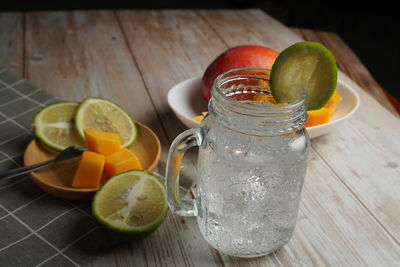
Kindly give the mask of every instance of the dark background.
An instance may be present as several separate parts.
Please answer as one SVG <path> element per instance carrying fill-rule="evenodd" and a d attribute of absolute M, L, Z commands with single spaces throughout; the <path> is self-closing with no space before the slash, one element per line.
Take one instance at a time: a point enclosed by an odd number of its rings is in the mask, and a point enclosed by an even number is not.
<path fill-rule="evenodd" d="M 388 91 L 400 101 L 400 48 L 398 35 L 400 35 L 400 14 L 398 14 L 396 2 L 387 0 L 375 1 L 326 1 L 284 0 L 218 0 L 210 1 L 159 0 L 121 1 L 115 0 L 104 3 L 72 2 L 65 2 L 57 1 L 46 3 L 15 1 L 7 1 L 0 6 L 0 11 L 25 11 L 48 10 L 95 9 L 128 9 L 153 8 L 259 8 L 289 27 L 297 27 L 336 32 L 356 54 L 382 87 Z"/>

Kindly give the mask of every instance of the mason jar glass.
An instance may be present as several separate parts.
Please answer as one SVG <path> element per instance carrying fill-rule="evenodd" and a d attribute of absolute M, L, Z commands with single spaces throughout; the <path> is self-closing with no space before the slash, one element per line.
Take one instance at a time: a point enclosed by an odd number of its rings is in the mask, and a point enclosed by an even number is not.
<path fill-rule="evenodd" d="M 167 164 L 167 180 L 168 202 L 172 211 L 182 216 L 196 216 L 201 233 L 210 245 L 225 254 L 241 257 L 255 257 L 269 254 L 287 243 L 291 237 L 295 227 L 302 187 L 305 176 L 309 151 L 309 138 L 305 129 L 306 111 L 304 97 L 292 103 L 275 104 L 268 86 L 269 76 L 269 69 L 243 68 L 225 72 L 215 80 L 212 90 L 212 98 L 209 103 L 208 114 L 203 120 L 200 128 L 187 130 L 176 138 L 170 148 Z M 179 195 L 179 176 L 180 166 L 184 153 L 193 146 L 199 146 L 198 159 L 198 173 L 196 190 L 194 200 L 181 199 Z"/>

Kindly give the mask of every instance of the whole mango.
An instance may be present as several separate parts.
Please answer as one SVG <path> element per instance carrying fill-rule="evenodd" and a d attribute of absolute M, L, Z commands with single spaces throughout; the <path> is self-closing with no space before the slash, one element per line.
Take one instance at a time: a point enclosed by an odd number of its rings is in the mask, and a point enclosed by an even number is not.
<path fill-rule="evenodd" d="M 218 56 L 207 68 L 203 75 L 202 80 L 202 91 L 204 99 L 207 101 L 211 98 L 211 89 L 214 81 L 217 76 L 222 73 L 229 70 L 237 68 L 251 67 L 258 68 L 264 68 L 271 69 L 273 64 L 275 60 L 279 54 L 279 52 L 267 47 L 255 45 L 241 45 L 239 46 L 233 47 L 227 50 Z"/>

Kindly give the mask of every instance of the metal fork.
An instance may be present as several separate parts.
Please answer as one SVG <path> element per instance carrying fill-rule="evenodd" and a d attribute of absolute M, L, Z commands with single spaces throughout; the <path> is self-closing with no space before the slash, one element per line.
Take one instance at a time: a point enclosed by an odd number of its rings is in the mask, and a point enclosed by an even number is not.
<path fill-rule="evenodd" d="M 0 173 L 0 179 L 5 178 L 11 178 L 17 176 L 36 170 L 53 164 L 57 162 L 63 161 L 80 155 L 86 150 L 86 147 L 82 146 L 70 146 L 64 150 L 57 155 L 54 159 L 48 161 L 42 162 L 32 165 L 17 168 L 5 171 Z"/>

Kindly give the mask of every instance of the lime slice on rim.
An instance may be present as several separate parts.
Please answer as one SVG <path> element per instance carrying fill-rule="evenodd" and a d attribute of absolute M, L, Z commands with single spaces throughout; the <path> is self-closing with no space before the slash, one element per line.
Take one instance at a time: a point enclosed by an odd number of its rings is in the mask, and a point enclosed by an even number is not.
<path fill-rule="evenodd" d="M 75 129 L 74 121 L 75 113 L 79 104 L 78 102 L 59 102 L 57 103 L 48 105 L 43 108 L 34 116 L 32 124 L 35 136 L 48 147 L 57 151 L 61 151 L 69 146 L 77 144 L 79 145 L 83 145 L 84 141 Z"/>
<path fill-rule="evenodd" d="M 92 203 L 92 212 L 95 218 L 104 226 L 113 232 L 115 237 L 125 239 L 130 239 L 143 237 L 154 231 L 164 220 L 169 210 L 166 200 L 166 193 L 164 184 L 158 177 L 146 171 L 138 170 L 132 170 L 117 175 L 108 180 L 96 193 Z"/>
<path fill-rule="evenodd" d="M 110 101 L 102 98 L 92 97 L 88 97 L 81 102 L 76 113 L 75 120 L 76 129 L 82 138 L 84 138 L 84 129 L 91 129 L 108 132 L 114 132 L 120 135 L 122 147 L 126 148 L 131 146 L 136 139 L 138 134 L 136 125 L 130 116 L 121 107 Z"/>
<path fill-rule="evenodd" d="M 270 77 L 270 89 L 275 100 L 279 103 L 290 103 L 299 99 L 305 95 L 306 99 L 306 104 L 307 110 L 313 110 L 321 108 L 325 105 L 334 92 L 337 81 L 337 68 L 336 61 L 332 53 L 326 47 L 319 43 L 313 42 L 299 42 L 283 50 L 276 59 L 272 67 Z"/>

